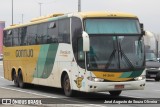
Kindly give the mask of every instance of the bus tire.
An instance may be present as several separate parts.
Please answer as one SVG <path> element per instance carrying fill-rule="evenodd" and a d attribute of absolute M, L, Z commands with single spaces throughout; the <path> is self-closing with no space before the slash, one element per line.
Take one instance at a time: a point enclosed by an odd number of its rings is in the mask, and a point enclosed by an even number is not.
<path fill-rule="evenodd" d="M 67 97 L 71 97 L 73 94 L 73 90 L 71 88 L 70 80 L 68 75 L 67 74 L 64 76 L 63 83 L 63 87 L 64 93 Z"/>
<path fill-rule="evenodd" d="M 115 96 L 119 96 L 120 95 L 122 91 L 120 90 L 118 91 L 109 91 L 110 95 Z"/>
<path fill-rule="evenodd" d="M 18 74 L 18 80 L 20 89 L 21 88 L 25 88 L 25 84 L 23 80 L 23 76 L 21 70 L 20 70 Z"/>
<path fill-rule="evenodd" d="M 16 71 L 15 73 L 14 71 L 13 76 L 14 85 L 17 87 L 19 86 L 18 77 L 16 75 Z"/>

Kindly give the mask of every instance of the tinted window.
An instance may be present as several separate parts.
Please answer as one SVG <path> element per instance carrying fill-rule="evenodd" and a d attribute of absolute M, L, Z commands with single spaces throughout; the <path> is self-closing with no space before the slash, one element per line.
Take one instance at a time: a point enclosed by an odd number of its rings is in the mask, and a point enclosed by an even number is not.
<path fill-rule="evenodd" d="M 138 20 L 136 19 L 100 19 L 96 18 L 98 19 L 86 19 L 85 22 L 85 28 L 87 33 L 90 34 L 140 34 L 141 32 Z"/>
<path fill-rule="evenodd" d="M 57 21 L 53 22 L 49 22 L 48 25 L 48 34 L 47 43 L 58 43 L 59 42 L 58 39 L 58 25 Z M 55 25 L 51 27 L 51 25 L 53 25 L 54 23 Z"/>
<path fill-rule="evenodd" d="M 22 45 L 20 46 L 27 45 L 36 45 L 40 44 L 57 43 L 70 43 L 70 20 L 69 18 L 67 19 L 63 19 L 55 21 L 44 23 L 39 24 L 35 25 L 31 25 L 26 27 L 18 28 L 16 28 L 12 30 L 4 31 L 4 42 L 5 46 L 17 46 Z"/>
<path fill-rule="evenodd" d="M 42 23 L 44 24 L 39 24 L 37 27 L 37 43 L 40 44 L 46 44 L 47 42 L 48 35 L 47 34 L 47 30 L 48 26 L 47 23 Z"/>
<path fill-rule="evenodd" d="M 4 46 L 12 46 L 12 37 L 11 33 L 12 35 L 12 30 L 6 30 L 8 31 L 4 31 Z"/>
<path fill-rule="evenodd" d="M 72 45 L 75 58 L 77 60 L 79 67 L 80 65 L 83 69 L 85 67 L 84 64 L 85 64 L 83 58 L 84 60 L 84 54 L 82 50 L 82 23 L 80 19 L 75 17 L 73 18 L 72 19 L 71 31 L 72 33 Z"/>
<path fill-rule="evenodd" d="M 33 26 L 28 26 L 27 29 L 27 36 L 28 40 L 27 38 L 27 44 L 30 45 L 39 44 L 40 42 L 39 38 L 37 34 L 37 25 L 31 25 Z"/>
<path fill-rule="evenodd" d="M 22 27 L 24 28 L 19 28 L 19 33 L 20 37 L 19 35 L 20 45 L 27 45 L 27 36 L 26 35 L 27 27 Z"/>
<path fill-rule="evenodd" d="M 58 21 L 59 26 L 57 27 L 59 28 L 58 31 L 59 32 L 58 39 L 60 43 L 70 43 L 70 19 L 69 18 L 67 19 L 62 19 Z"/>
<path fill-rule="evenodd" d="M 12 45 L 15 46 L 19 46 L 19 42 L 20 44 L 19 39 L 19 35 L 18 28 L 13 30 L 12 31 L 12 43 L 13 41 Z"/>

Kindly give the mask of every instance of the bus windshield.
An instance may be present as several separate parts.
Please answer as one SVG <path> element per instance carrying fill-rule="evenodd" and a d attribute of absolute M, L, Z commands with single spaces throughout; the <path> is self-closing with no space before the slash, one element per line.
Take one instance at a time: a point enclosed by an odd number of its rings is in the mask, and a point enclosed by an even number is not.
<path fill-rule="evenodd" d="M 113 21 L 113 19 L 102 19 L 102 21 L 97 19 L 91 19 L 91 22 L 88 18 L 88 20 L 86 20 L 86 24 L 85 28 L 87 33 L 89 34 L 90 40 L 90 50 L 87 54 L 87 65 L 88 69 L 92 70 L 118 70 L 125 69 L 130 70 L 143 68 L 144 66 L 144 49 L 143 44 L 140 33 L 140 29 L 138 25 L 138 21 L 134 20 L 129 21 L 129 20 L 118 19 L 114 19 L 117 21 Z M 106 20 L 112 20 L 112 27 L 111 23 L 103 21 Z M 99 22 L 92 22 L 93 20 L 97 20 Z M 120 22 L 120 20 L 122 20 L 125 22 Z M 117 22 L 119 22 L 119 26 Z M 110 26 L 113 28 L 108 27 Z M 109 24 L 109 25 L 106 24 L 110 23 Z M 93 28 L 93 30 L 90 29 Z"/>
<path fill-rule="evenodd" d="M 87 33 L 90 34 L 114 34 L 112 33 L 117 34 L 140 34 L 141 30 L 140 32 L 140 28 L 138 20 L 134 19 L 86 19 L 85 22 L 85 28 Z"/>

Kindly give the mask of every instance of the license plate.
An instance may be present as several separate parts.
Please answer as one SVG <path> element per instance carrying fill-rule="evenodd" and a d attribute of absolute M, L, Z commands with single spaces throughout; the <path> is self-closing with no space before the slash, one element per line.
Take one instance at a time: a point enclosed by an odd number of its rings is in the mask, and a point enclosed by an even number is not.
<path fill-rule="evenodd" d="M 115 85 L 115 89 L 123 89 L 124 87 L 124 85 Z"/>
<path fill-rule="evenodd" d="M 156 75 L 150 75 L 150 77 L 156 77 Z"/>

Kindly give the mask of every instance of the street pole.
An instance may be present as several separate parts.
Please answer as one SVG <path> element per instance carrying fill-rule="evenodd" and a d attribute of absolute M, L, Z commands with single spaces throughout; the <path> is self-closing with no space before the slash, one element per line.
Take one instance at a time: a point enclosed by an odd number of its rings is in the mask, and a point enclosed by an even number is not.
<path fill-rule="evenodd" d="M 13 0 L 12 1 L 12 26 L 13 24 Z"/>
<path fill-rule="evenodd" d="M 81 12 L 81 0 L 78 0 L 78 12 Z"/>
<path fill-rule="evenodd" d="M 41 15 L 41 7 L 42 3 L 39 3 L 40 9 L 40 17 Z"/>
<path fill-rule="evenodd" d="M 24 15 L 22 13 L 22 24 L 23 22 L 23 17 Z"/>
<path fill-rule="evenodd" d="M 158 39 L 156 39 L 156 55 L 158 59 Z"/>
<path fill-rule="evenodd" d="M 159 58 L 159 36 L 160 35 L 156 34 L 157 40 L 156 39 L 157 44 L 156 42 L 156 46 L 157 50 L 156 48 L 157 52 L 157 58 Z"/>

